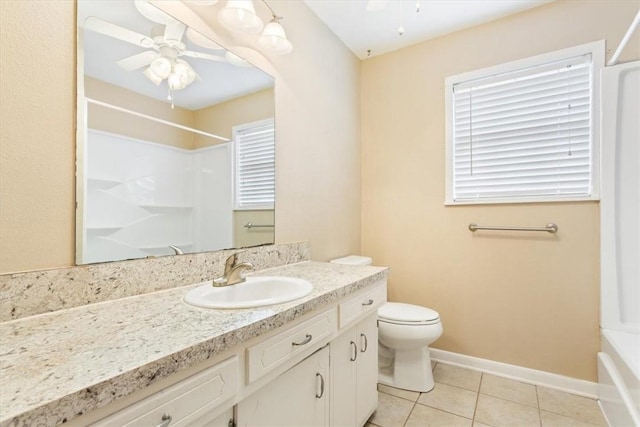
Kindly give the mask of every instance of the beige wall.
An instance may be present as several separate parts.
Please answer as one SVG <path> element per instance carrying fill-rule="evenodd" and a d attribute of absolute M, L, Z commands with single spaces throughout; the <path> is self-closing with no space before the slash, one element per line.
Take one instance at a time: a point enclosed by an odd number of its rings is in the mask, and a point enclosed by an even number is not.
<path fill-rule="evenodd" d="M 87 97 L 131 110 L 174 123 L 230 139 L 232 138 L 232 126 L 275 117 L 274 89 L 264 90 L 194 111 L 178 107 L 171 109 L 166 102 L 160 101 L 91 77 L 86 76 L 84 89 Z M 220 143 L 220 140 L 136 116 L 103 106 L 88 103 L 88 123 L 90 128 L 186 149 L 196 149 Z"/>
<path fill-rule="evenodd" d="M 71 265 L 74 258 L 74 217 L 75 61 L 75 4 L 69 1 L 0 1 L 0 228 L 0 272 L 14 271 Z"/>
<path fill-rule="evenodd" d="M 275 110 L 274 89 L 267 89 L 196 111 L 195 114 L 195 123 L 198 129 L 230 139 L 232 139 L 232 127 L 238 125 L 275 117 Z M 200 135 L 196 135 L 195 142 L 195 148 L 200 148 L 216 142 L 211 139 Z"/>
<path fill-rule="evenodd" d="M 96 129 L 130 137 L 186 149 L 194 149 L 194 134 L 189 131 L 136 116 L 98 105 L 88 103 L 88 124 L 90 129 Z M 193 128 L 195 124 L 195 113 L 189 110 L 178 107 L 169 108 L 169 104 L 85 75 L 84 82 L 85 95 L 90 98 L 174 123 Z"/>
<path fill-rule="evenodd" d="M 256 225 L 274 225 L 274 210 L 236 210 L 234 213 L 234 247 L 247 247 L 274 242 L 274 227 L 258 227 L 249 229 L 244 226 L 249 222 Z"/>
<path fill-rule="evenodd" d="M 439 310 L 444 328 L 444 335 L 434 344 L 436 348 L 594 381 L 596 377 L 596 354 L 598 350 L 599 220 L 597 202 L 445 207 L 444 80 L 447 76 L 605 38 L 608 48 L 615 49 L 637 10 L 640 2 L 588 1 L 560 1 L 516 15 L 362 62 L 361 82 L 361 127 L 363 150 L 363 207 L 362 250 L 377 264 L 391 266 L 389 300 L 420 304 Z M 471 233 L 466 227 L 471 221 L 482 224 L 535 226 L 556 222 L 561 230 L 555 235 L 483 232 Z M 625 52 L 625 60 L 640 58 L 637 36 Z"/>
<path fill-rule="evenodd" d="M 75 98 L 75 3 L 70 1 L 26 1 L 0 1 L 1 21 L 1 79 L 2 122 L 0 128 L 0 273 L 74 265 L 74 190 Z M 277 2 L 277 13 L 286 17 L 285 29 L 296 47 L 290 55 L 274 58 L 272 63 L 277 75 L 276 99 L 277 121 L 277 189 L 276 238 L 277 242 L 311 241 L 313 259 L 325 259 L 360 251 L 359 61 L 302 2 Z"/>

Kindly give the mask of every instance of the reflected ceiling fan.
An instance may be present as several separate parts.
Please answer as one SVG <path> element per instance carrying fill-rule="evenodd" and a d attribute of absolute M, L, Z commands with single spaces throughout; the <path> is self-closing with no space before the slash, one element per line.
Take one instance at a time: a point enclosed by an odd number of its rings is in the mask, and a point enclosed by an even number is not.
<path fill-rule="evenodd" d="M 84 23 L 85 29 L 98 33 L 147 49 L 149 49 L 139 53 L 117 61 L 118 65 L 128 71 L 134 71 L 147 66 L 143 73 L 147 78 L 159 86 L 166 78 L 169 89 L 169 99 L 172 99 L 172 91 L 183 89 L 196 79 L 197 74 L 190 64 L 180 57 L 189 57 L 208 60 L 227 62 L 224 57 L 201 52 L 189 51 L 181 40 L 186 32 L 188 37 L 190 30 L 180 22 L 173 20 L 158 25 L 153 28 L 150 37 L 92 16 L 87 18 Z M 212 48 L 216 46 L 206 46 Z"/>

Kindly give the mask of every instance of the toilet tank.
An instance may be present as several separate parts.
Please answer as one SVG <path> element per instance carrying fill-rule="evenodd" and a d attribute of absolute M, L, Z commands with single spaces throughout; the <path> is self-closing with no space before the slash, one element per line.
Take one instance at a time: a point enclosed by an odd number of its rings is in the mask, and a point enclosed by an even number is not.
<path fill-rule="evenodd" d="M 363 256 L 353 255 L 348 256 L 332 260 L 329 262 L 338 264 L 357 265 L 372 265 L 372 258 Z"/>

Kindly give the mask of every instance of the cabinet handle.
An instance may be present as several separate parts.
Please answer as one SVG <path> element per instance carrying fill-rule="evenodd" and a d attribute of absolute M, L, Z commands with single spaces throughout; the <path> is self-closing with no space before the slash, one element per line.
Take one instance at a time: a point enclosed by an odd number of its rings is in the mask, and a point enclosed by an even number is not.
<path fill-rule="evenodd" d="M 308 334 L 306 334 L 304 339 L 302 341 L 298 342 L 292 342 L 292 345 L 295 346 L 299 346 L 308 344 L 312 339 L 312 335 Z"/>
<path fill-rule="evenodd" d="M 161 419 L 162 423 L 161 423 L 156 427 L 167 427 L 172 421 L 172 416 L 168 414 L 164 414 Z"/>
<path fill-rule="evenodd" d="M 362 306 L 369 306 L 373 304 L 374 302 L 374 300 L 372 299 L 370 299 L 366 302 L 362 303 Z"/>
<path fill-rule="evenodd" d="M 353 355 L 354 356 L 350 357 L 350 361 L 356 361 L 358 352 L 356 343 L 352 341 L 350 343 L 352 347 L 353 351 Z"/>
<path fill-rule="evenodd" d="M 361 347 L 362 347 L 360 351 L 364 353 L 365 352 L 367 351 L 368 345 L 368 341 L 367 336 L 363 333 L 361 333 L 361 342 L 363 339 L 363 343 Z"/>
<path fill-rule="evenodd" d="M 320 382 L 320 394 L 316 393 L 315 397 L 319 399 L 323 397 L 324 393 L 325 383 L 323 376 L 319 373 L 316 373 L 316 378 L 317 380 L 319 376 Z"/>

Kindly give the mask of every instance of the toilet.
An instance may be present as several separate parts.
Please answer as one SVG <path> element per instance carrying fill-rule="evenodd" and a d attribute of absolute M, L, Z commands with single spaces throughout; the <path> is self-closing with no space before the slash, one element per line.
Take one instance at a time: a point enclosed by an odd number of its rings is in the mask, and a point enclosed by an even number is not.
<path fill-rule="evenodd" d="M 429 348 L 428 346 L 441 336 L 443 330 L 439 315 L 436 311 L 425 307 L 403 303 L 389 302 L 382 305 L 378 310 L 378 330 L 379 346 L 378 369 L 379 373 L 378 383 L 412 391 L 427 392 L 433 389 L 434 383 Z M 371 265 L 372 258 L 353 255 L 333 260 L 333 263 L 356 265 Z"/>

